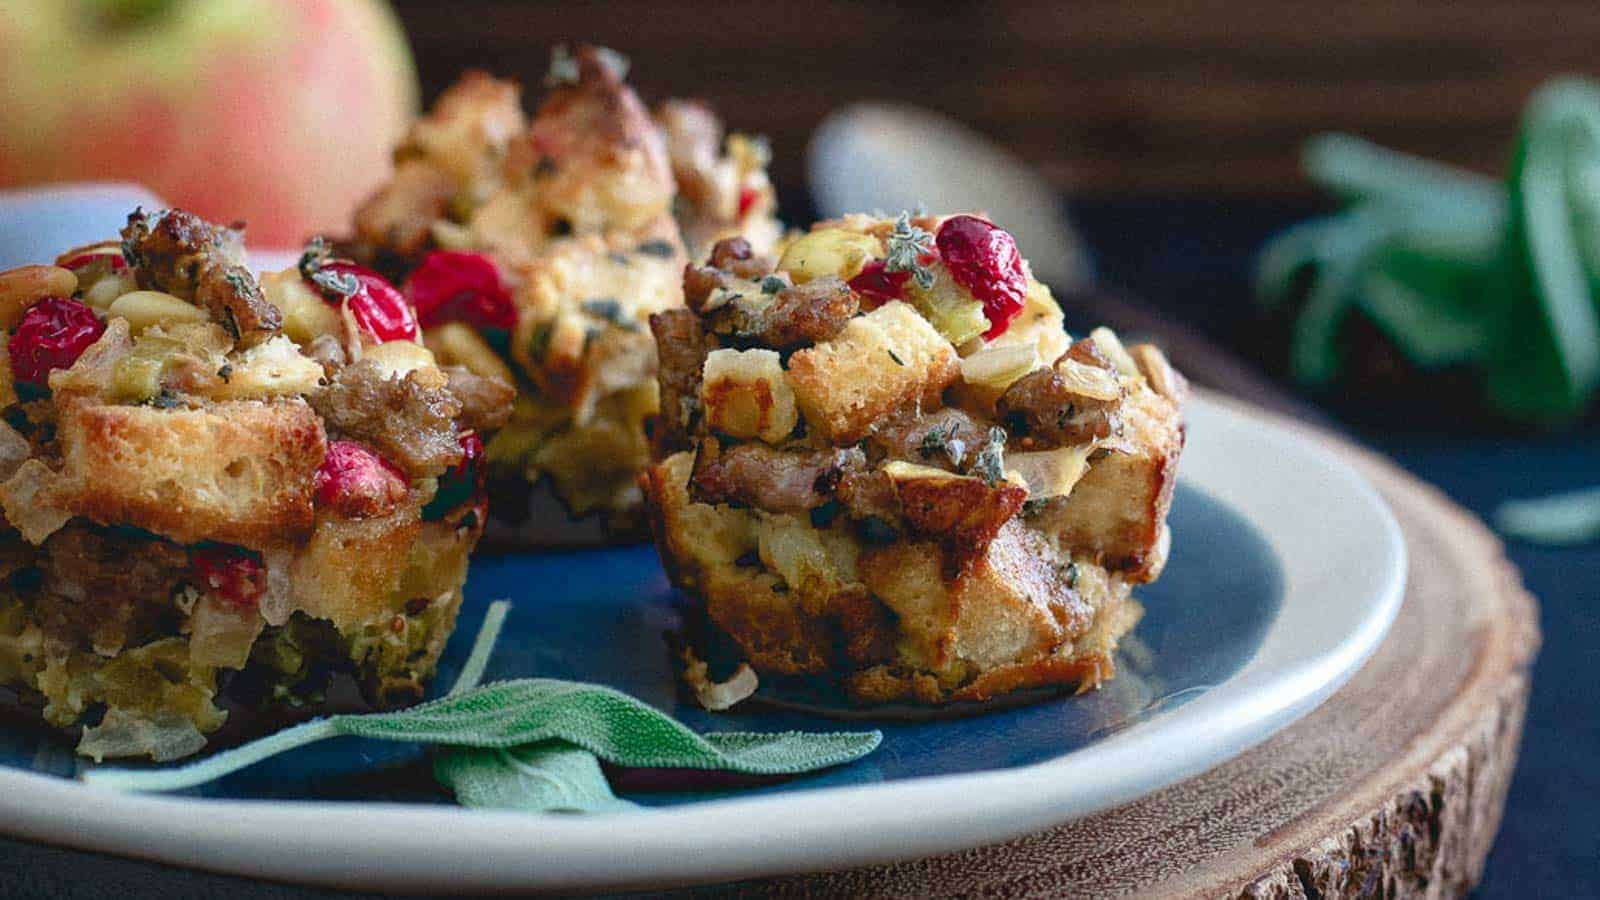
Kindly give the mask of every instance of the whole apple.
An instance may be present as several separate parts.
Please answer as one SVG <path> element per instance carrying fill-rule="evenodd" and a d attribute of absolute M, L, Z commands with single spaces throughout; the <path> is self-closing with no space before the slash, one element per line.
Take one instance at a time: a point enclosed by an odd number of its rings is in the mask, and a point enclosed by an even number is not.
<path fill-rule="evenodd" d="M 247 221 L 253 245 L 290 247 L 316 232 L 342 230 L 352 208 L 386 176 L 391 151 L 418 107 L 416 76 L 407 44 L 392 12 L 382 0 L 3 0 L 0 4 L 0 186 L 83 180 L 139 182 L 172 203 L 210 218 Z"/>

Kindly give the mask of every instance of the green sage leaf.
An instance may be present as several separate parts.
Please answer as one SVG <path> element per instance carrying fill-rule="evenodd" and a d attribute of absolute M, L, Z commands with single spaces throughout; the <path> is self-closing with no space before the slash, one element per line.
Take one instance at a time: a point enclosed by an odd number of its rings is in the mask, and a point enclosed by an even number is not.
<path fill-rule="evenodd" d="M 1535 543 L 1554 545 L 1575 545 L 1600 539 L 1600 486 L 1541 498 L 1506 501 L 1495 511 L 1494 520 L 1497 529 L 1508 536 Z"/>
<path fill-rule="evenodd" d="M 558 740 L 503 749 L 443 748 L 435 758 L 435 779 L 452 791 L 460 805 L 475 808 L 511 809 L 534 812 L 602 812 L 634 808 L 634 804 L 614 796 L 595 754 Z"/>

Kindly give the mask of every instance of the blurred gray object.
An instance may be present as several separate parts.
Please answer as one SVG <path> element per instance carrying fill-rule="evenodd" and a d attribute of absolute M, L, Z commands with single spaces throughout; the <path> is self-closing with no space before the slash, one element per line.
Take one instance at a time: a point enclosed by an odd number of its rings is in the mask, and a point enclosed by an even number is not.
<path fill-rule="evenodd" d="M 810 141 L 807 161 L 809 184 L 819 213 L 824 217 L 876 210 L 894 213 L 921 205 L 933 212 L 983 211 L 1013 234 L 1038 279 L 1060 292 L 1087 289 L 1093 282 L 1091 263 L 1082 241 L 1069 224 L 1055 187 L 1021 160 L 963 124 L 941 114 L 911 106 L 864 103 L 844 107 L 825 118 Z"/>
<path fill-rule="evenodd" d="M 138 185 L 113 183 L 92 183 L 0 191 L 0 269 L 51 261 L 65 250 L 114 237 L 125 224 L 129 213 L 138 205 L 157 210 L 165 205 L 158 197 Z"/>

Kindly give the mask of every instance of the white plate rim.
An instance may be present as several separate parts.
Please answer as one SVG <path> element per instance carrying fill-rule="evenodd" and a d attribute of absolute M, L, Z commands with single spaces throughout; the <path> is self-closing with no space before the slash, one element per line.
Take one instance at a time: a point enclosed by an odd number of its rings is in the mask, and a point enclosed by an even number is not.
<path fill-rule="evenodd" d="M 354 802 L 226 800 L 118 794 L 67 780 L 0 765 L 0 831 L 19 837 L 235 874 L 376 890 L 604 889 L 703 883 L 783 873 L 830 870 L 908 859 L 1003 841 L 1147 795 L 1235 756 L 1303 716 L 1342 685 L 1377 647 L 1400 607 L 1407 559 L 1398 526 L 1378 494 L 1347 464 L 1307 438 L 1248 411 L 1201 395 L 1188 408 L 1189 442 L 1182 466 L 1185 479 L 1243 514 L 1268 539 L 1283 568 L 1285 601 L 1256 654 L 1240 671 L 1198 698 L 1088 747 L 1045 762 L 1015 768 L 723 800 L 610 815 L 534 815 L 409 804 Z"/>

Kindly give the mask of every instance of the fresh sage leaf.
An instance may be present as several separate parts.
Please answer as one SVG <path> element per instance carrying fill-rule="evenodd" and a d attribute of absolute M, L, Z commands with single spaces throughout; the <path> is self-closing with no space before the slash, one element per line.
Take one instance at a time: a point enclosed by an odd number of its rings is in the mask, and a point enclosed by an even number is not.
<path fill-rule="evenodd" d="M 1575 545 L 1600 539 L 1600 486 L 1541 498 L 1506 501 L 1495 511 L 1494 520 L 1497 529 L 1508 536 L 1534 543 L 1554 545 Z"/>
<path fill-rule="evenodd" d="M 521 796 L 526 804 L 538 802 L 525 782 L 545 763 L 572 796 L 599 796 L 588 767 L 575 753 L 586 753 L 623 767 L 716 770 L 750 774 L 798 774 L 851 762 L 877 749 L 882 732 L 697 734 L 649 705 L 603 685 L 545 679 L 519 679 L 478 686 L 507 609 L 501 604 L 491 608 L 456 685 L 447 696 L 403 710 L 359 715 L 338 715 L 307 722 L 183 766 L 146 769 L 96 767 L 79 776 L 87 782 L 126 791 L 176 791 L 204 784 L 276 755 L 332 737 L 352 736 L 450 747 L 437 761 L 453 787 L 460 780 L 476 798 Z M 457 755 L 457 748 L 518 751 L 507 756 L 471 753 Z"/>
<path fill-rule="evenodd" d="M 634 808 L 634 804 L 614 796 L 595 754 L 559 740 L 504 749 L 444 748 L 435 757 L 434 772 L 438 782 L 451 790 L 460 805 L 475 808 L 511 809 L 538 812 L 600 812 Z"/>

